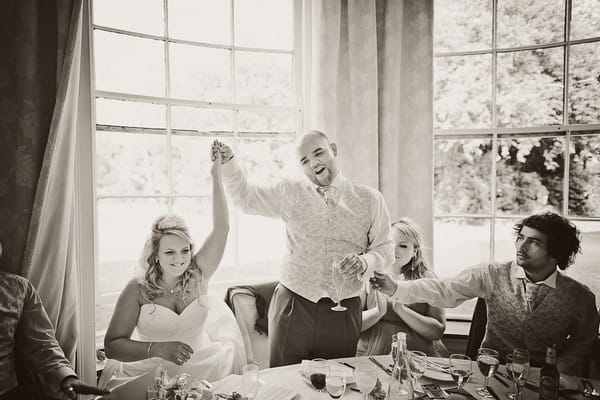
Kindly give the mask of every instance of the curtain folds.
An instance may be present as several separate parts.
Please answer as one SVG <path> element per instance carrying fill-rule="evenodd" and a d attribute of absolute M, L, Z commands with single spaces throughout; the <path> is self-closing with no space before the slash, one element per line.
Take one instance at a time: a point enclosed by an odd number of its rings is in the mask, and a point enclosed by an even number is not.
<path fill-rule="evenodd" d="M 433 0 L 309 0 L 307 10 L 311 28 L 306 37 L 309 44 L 306 59 L 310 61 L 308 78 L 309 88 L 308 129 L 319 129 L 329 134 L 338 145 L 341 168 L 350 179 L 381 189 L 393 219 L 406 215 L 412 218 L 422 227 L 426 243 L 432 243 L 433 235 L 433 115 Z"/>
<path fill-rule="evenodd" d="M 17 32 L 16 39 L 9 47 L 9 62 L 6 67 L 9 79 L 9 93 L 1 99 L 14 99 L 12 114 L 2 112 L 2 124 L 7 123 L 8 135 L 3 140 L 2 158 L 17 161 L 7 168 L 8 174 L 0 179 L 0 215 L 10 215 L 8 223 L 0 233 L 0 239 L 11 244 L 4 249 L 9 258 L 2 268 L 27 277 L 33 282 L 56 329 L 56 336 L 68 357 L 74 365 L 78 333 L 77 314 L 77 284 L 75 218 L 76 203 L 75 178 L 77 112 L 80 72 L 83 0 L 30 1 L 26 0 L 13 0 L 3 5 L 8 13 L 1 18 L 16 18 L 11 27 Z M 12 189 L 12 193 L 2 193 L 2 182 Z"/>

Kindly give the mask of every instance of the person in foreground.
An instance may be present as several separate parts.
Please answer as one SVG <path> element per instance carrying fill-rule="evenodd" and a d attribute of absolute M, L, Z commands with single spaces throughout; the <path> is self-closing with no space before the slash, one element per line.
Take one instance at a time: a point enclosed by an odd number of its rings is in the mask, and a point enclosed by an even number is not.
<path fill-rule="evenodd" d="M 425 302 L 442 307 L 453 307 L 470 298 L 479 297 L 485 299 L 487 307 L 487 325 L 482 347 L 490 347 L 498 350 L 502 358 L 516 348 L 528 348 L 533 366 L 542 366 L 547 346 L 556 345 L 558 369 L 562 374 L 581 375 L 589 357 L 593 341 L 598 336 L 599 318 L 594 295 L 587 287 L 560 272 L 573 263 L 580 248 L 580 233 L 572 223 L 557 214 L 549 212 L 530 216 L 514 225 L 516 252 L 516 262 L 486 264 L 472 267 L 463 271 L 455 278 L 442 280 L 426 279 L 415 281 L 396 281 L 391 276 L 376 273 L 371 286 L 385 293 L 400 302 Z"/>
<path fill-rule="evenodd" d="M 326 135 L 318 131 L 310 131 L 300 137 L 297 143 L 297 157 L 307 180 L 284 179 L 272 187 L 262 187 L 250 184 L 229 147 L 223 145 L 223 179 L 234 203 L 248 213 L 283 219 L 286 225 L 287 253 L 282 263 L 280 282 L 273 295 L 269 310 L 270 367 L 299 363 L 303 360 L 320 357 L 327 358 L 354 356 L 360 333 L 361 319 L 360 295 L 363 279 L 376 269 L 382 269 L 393 261 L 393 242 L 389 239 L 390 225 L 388 212 L 382 195 L 377 190 L 352 182 L 343 176 L 338 165 L 336 144 L 331 142 Z M 341 304 L 348 309 L 343 312 L 332 311 L 331 307 L 335 305 L 331 298 L 338 298 L 334 285 L 333 270 L 335 264 L 345 277 Z"/>
<path fill-rule="evenodd" d="M 32 394 L 17 381 L 16 364 L 17 357 L 23 357 L 24 364 L 40 377 L 46 394 L 62 394 L 70 398 L 76 397 L 71 385 L 81 383 L 55 337 L 54 328 L 32 283 L 27 279 L 12 273 L 0 272 L 0 315 L 2 319 L 2 332 L 0 336 L 0 400 L 6 400 L 30 398 Z M 0 242 L 0 258 L 2 255 L 2 246 Z"/>
<path fill-rule="evenodd" d="M 447 350 L 441 341 L 445 328 L 445 313 L 444 308 L 432 306 L 425 303 L 418 303 L 407 305 L 397 302 L 390 301 L 389 297 L 380 291 L 371 291 L 366 288 L 361 297 L 363 301 L 362 324 L 362 332 L 358 345 L 357 356 L 388 354 L 391 348 L 393 334 L 400 331 L 407 333 L 407 346 L 409 350 L 417 350 L 425 352 L 429 356 L 441 356 L 447 354 Z M 391 224 L 391 234 L 395 244 L 395 262 L 387 269 L 393 278 L 411 281 L 422 278 L 435 278 L 434 274 L 428 267 L 422 252 L 422 235 L 417 225 L 410 218 L 401 218 Z"/>
<path fill-rule="evenodd" d="M 239 372 L 244 362 L 243 342 L 238 331 L 224 332 L 217 338 L 208 336 L 207 329 L 214 331 L 215 326 L 207 326 L 206 319 L 213 310 L 209 305 L 207 295 L 209 281 L 221 261 L 229 231 L 228 210 L 221 179 L 221 161 L 217 142 L 212 145 L 213 209 L 213 228 L 202 246 L 196 253 L 186 223 L 176 215 L 163 215 L 152 224 L 152 229 L 143 249 L 141 262 L 144 273 L 143 277 L 135 277 L 125 287 L 118 300 L 105 337 L 105 351 L 109 360 L 100 378 L 99 387 L 112 388 L 120 380 L 115 378 L 135 377 L 154 369 L 160 364 L 166 368 L 171 377 L 181 372 L 189 373 L 195 379 L 216 380 L 235 372 Z M 134 327 L 137 331 L 138 339 L 132 339 Z"/>

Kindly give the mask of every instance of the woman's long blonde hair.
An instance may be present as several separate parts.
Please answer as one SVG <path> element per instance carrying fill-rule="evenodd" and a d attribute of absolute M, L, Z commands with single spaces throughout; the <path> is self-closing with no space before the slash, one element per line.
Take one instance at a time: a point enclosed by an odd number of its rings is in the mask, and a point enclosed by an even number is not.
<path fill-rule="evenodd" d="M 414 245 L 414 255 L 407 264 L 401 267 L 401 271 L 407 281 L 422 278 L 429 269 L 427 262 L 423 255 L 423 242 L 421 230 L 416 223 L 407 217 L 402 217 L 391 224 L 392 228 L 397 230 L 401 233 L 405 235 L 408 240 Z"/>
<path fill-rule="evenodd" d="M 164 235 L 174 235 L 179 237 L 189 243 L 190 247 L 191 259 L 190 264 L 184 273 L 178 277 L 174 290 L 175 296 L 184 299 L 191 292 L 190 285 L 192 279 L 196 280 L 197 286 L 202 278 L 202 271 L 196 263 L 194 256 L 194 246 L 186 224 L 182 218 L 173 214 L 167 214 L 159 217 L 153 222 L 150 233 L 144 245 L 140 261 L 140 266 L 143 272 L 144 277 L 140 283 L 142 289 L 141 292 L 142 297 L 145 302 L 152 302 L 157 298 L 165 295 L 170 292 L 160 284 L 163 272 L 157 259 L 160 241 Z"/>

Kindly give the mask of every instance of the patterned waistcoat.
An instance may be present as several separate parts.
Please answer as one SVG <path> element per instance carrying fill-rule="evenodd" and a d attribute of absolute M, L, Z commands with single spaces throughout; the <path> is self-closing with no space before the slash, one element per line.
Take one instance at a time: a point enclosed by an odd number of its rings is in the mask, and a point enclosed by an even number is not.
<path fill-rule="evenodd" d="M 367 249 L 369 228 L 372 224 L 372 211 L 375 199 L 373 194 L 368 188 L 347 181 L 340 189 L 340 197 L 335 206 L 331 207 L 315 192 L 307 190 L 300 191 L 286 223 L 288 255 L 284 258 L 281 273 L 281 283 L 294 292 L 316 303 L 322 297 L 332 297 L 334 290 L 332 275 L 332 263 L 339 260 L 348 253 L 361 253 Z M 347 280 L 341 297 L 346 297 L 360 290 L 362 283 L 359 281 L 351 282 Z"/>
<path fill-rule="evenodd" d="M 493 288 L 490 297 L 486 299 L 488 320 L 486 334 L 483 340 L 482 347 L 489 347 L 497 349 L 503 355 L 511 353 L 515 347 L 528 348 L 533 365 L 543 364 L 546 349 L 548 345 L 556 344 L 558 353 L 563 349 L 568 335 L 578 309 L 577 302 L 579 295 L 585 288 L 579 283 L 570 278 L 558 273 L 556 283 L 556 290 L 544 285 L 538 289 L 537 298 L 537 306 L 533 311 L 529 310 L 525 296 L 522 280 L 514 277 L 511 273 L 510 264 L 491 265 L 492 270 Z"/>

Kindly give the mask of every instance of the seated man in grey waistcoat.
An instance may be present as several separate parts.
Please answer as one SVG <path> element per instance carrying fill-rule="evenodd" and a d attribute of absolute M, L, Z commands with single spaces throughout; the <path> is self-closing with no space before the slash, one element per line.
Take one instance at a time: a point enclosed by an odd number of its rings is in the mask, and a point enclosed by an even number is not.
<path fill-rule="evenodd" d="M 311 131 L 301 136 L 297 143 L 297 158 L 307 180 L 283 179 L 271 188 L 250 184 L 228 145 L 222 145 L 223 179 L 234 203 L 248 213 L 283 219 L 286 225 L 287 253 L 282 263 L 280 283 L 275 289 L 268 313 L 269 325 L 270 367 L 299 363 L 302 359 L 350 357 L 355 355 L 362 321 L 360 294 L 363 281 L 374 269 L 382 269 L 394 261 L 394 245 L 390 238 L 390 219 L 382 194 L 375 189 L 351 181 L 342 174 L 338 165 L 336 145 L 323 132 Z M 337 293 L 333 277 L 335 263 L 346 277 L 342 292 Z M 335 298 L 341 298 L 341 304 L 348 310 L 339 312 L 331 310 Z"/>
<path fill-rule="evenodd" d="M 546 347 L 555 345 L 557 350 L 557 367 L 562 374 L 581 375 L 590 354 L 594 340 L 598 335 L 599 317 L 593 293 L 585 286 L 561 272 L 574 262 L 576 254 L 580 251 L 580 234 L 577 228 L 565 218 L 553 213 L 531 215 L 514 226 L 516 253 L 516 262 L 484 264 L 468 268 L 452 279 L 421 279 L 417 281 L 395 281 L 388 276 L 376 272 L 371 282 L 372 287 L 389 295 L 396 301 L 403 303 L 426 302 L 438 307 L 454 307 L 468 299 L 477 297 L 485 299 L 487 307 L 487 326 L 482 346 L 497 349 L 502 359 L 516 348 L 528 348 L 533 366 L 543 365 Z"/>

